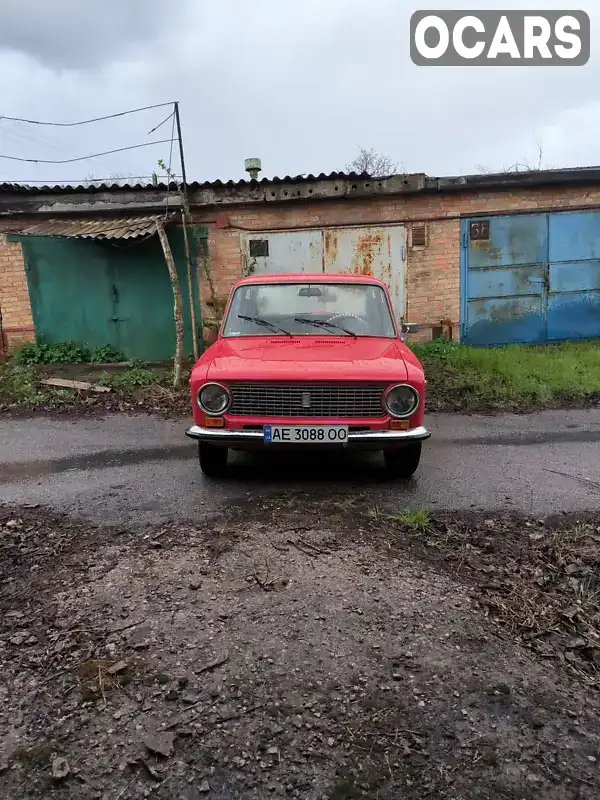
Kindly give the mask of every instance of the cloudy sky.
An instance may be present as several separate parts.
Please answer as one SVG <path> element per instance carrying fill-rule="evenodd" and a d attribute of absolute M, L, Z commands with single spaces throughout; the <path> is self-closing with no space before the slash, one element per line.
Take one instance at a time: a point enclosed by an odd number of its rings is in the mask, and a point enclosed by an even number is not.
<path fill-rule="evenodd" d="M 68 122 L 179 99 L 189 180 L 238 179 L 244 177 L 244 158 L 261 157 L 264 176 L 326 172 L 343 169 L 361 147 L 378 149 L 410 171 L 446 175 L 507 168 L 516 163 L 536 163 L 540 143 L 544 167 L 600 165 L 600 68 L 593 37 L 600 32 L 600 4 L 595 0 L 553 0 L 492 3 L 455 0 L 416 4 L 396 0 L 139 0 L 0 0 L 0 115 L 39 120 Z M 584 9 L 592 18 L 592 57 L 587 67 L 555 68 L 446 68 L 413 66 L 409 54 L 409 19 L 414 10 L 425 8 L 499 8 Z M 148 132 L 165 118 L 170 110 L 160 108 L 106 122 L 73 128 L 43 127 L 0 119 L 0 156 L 60 160 L 171 137 L 171 120 L 149 136 Z M 169 163 L 170 144 L 164 144 L 72 164 L 29 164 L 0 158 L 0 181 L 74 181 L 92 176 L 150 176 L 160 158 Z M 172 169 L 180 171 L 175 152 Z"/>

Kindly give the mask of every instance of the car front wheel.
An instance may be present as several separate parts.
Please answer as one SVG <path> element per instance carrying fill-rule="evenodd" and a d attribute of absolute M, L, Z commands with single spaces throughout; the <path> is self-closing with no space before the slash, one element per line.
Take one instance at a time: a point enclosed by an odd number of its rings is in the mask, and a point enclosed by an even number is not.
<path fill-rule="evenodd" d="M 199 461 L 201 469 L 205 475 L 211 478 L 220 478 L 225 476 L 227 472 L 228 449 L 225 447 L 218 447 L 208 443 L 200 442 L 198 444 Z"/>
<path fill-rule="evenodd" d="M 384 451 L 385 466 L 388 477 L 396 479 L 409 479 L 416 471 L 419 465 L 421 454 L 422 442 L 415 442 L 401 448 Z"/>

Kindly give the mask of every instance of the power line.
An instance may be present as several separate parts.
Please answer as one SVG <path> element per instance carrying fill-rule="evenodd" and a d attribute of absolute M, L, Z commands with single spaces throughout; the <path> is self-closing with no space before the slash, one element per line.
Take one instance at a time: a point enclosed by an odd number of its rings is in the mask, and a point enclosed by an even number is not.
<path fill-rule="evenodd" d="M 161 127 L 172 118 L 176 115 L 174 111 L 166 117 L 160 124 L 151 129 L 148 133 L 149 136 Z"/>
<path fill-rule="evenodd" d="M 109 182 L 115 183 L 128 182 L 135 180 L 147 180 L 151 181 L 153 175 L 143 175 L 141 176 L 128 176 L 121 178 L 116 178 L 113 176 L 102 178 L 89 177 L 77 179 L 62 180 L 39 180 L 41 179 L 8 180 L 0 183 L 20 185 L 33 184 L 56 185 L 67 185 L 104 183 Z M 173 174 L 173 177 L 180 178 L 180 174 Z"/>
<path fill-rule="evenodd" d="M 4 159 L 14 161 L 31 163 L 52 164 L 63 164 L 84 161 L 88 159 L 146 147 L 166 143 L 173 143 L 171 138 L 166 140 L 160 140 L 152 142 L 139 144 L 98 153 L 69 159 L 59 160 L 52 160 L 25 158 L 11 156 L 0 154 L 0 159 Z"/>
<path fill-rule="evenodd" d="M 0 127 L 0 133 L 5 134 L 12 138 L 17 140 L 21 145 L 25 142 L 32 142 L 36 144 L 42 144 L 63 152 L 68 153 L 68 149 L 51 137 L 32 130 L 25 130 L 16 123 L 8 123 L 8 125 Z"/>
<path fill-rule="evenodd" d="M 60 127 L 71 127 L 88 124 L 109 119 L 120 117 L 131 114 L 162 107 L 173 106 L 174 102 L 168 102 L 142 107 L 108 115 L 81 121 L 65 123 L 34 120 L 0 115 L 0 121 L 2 119 L 29 124 Z"/>

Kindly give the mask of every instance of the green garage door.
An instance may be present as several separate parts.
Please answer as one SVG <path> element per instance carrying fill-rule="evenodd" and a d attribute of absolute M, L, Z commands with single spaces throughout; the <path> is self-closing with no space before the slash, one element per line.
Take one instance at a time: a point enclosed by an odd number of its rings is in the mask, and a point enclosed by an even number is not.
<path fill-rule="evenodd" d="M 92 348 L 107 345 L 117 348 L 128 357 L 151 361 L 172 359 L 175 349 L 175 334 L 173 318 L 173 297 L 167 267 L 157 236 L 140 243 L 26 236 L 21 238 L 37 340 L 49 344 L 61 341 L 74 341 Z M 178 271 L 182 295 L 186 356 L 193 353 L 187 284 L 187 271 L 182 230 L 172 228 L 169 232 L 169 239 Z M 198 290 L 194 279 L 194 296 L 196 300 L 196 323 L 200 330 L 200 313 L 197 302 Z"/>

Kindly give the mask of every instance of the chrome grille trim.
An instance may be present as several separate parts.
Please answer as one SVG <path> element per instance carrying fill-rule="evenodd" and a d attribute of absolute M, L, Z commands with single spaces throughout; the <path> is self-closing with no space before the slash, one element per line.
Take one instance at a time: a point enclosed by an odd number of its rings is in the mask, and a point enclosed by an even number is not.
<path fill-rule="evenodd" d="M 382 385 L 338 384 L 245 384 L 228 384 L 233 398 L 228 413 L 235 416 L 297 418 L 379 418 L 387 416 L 382 404 L 382 395 L 387 387 Z M 306 407 L 306 392 L 310 393 L 310 406 Z"/>

